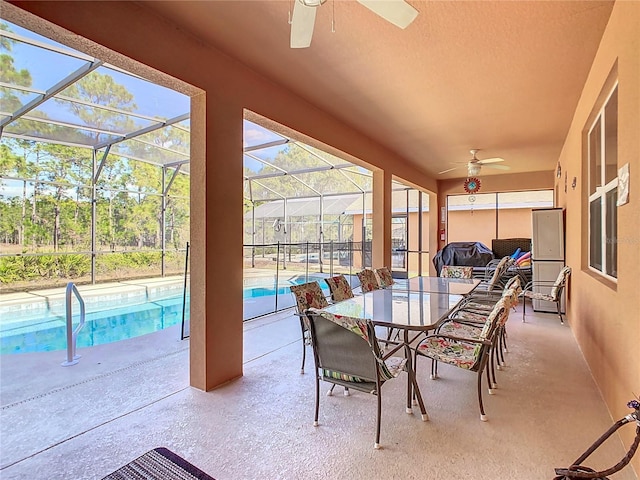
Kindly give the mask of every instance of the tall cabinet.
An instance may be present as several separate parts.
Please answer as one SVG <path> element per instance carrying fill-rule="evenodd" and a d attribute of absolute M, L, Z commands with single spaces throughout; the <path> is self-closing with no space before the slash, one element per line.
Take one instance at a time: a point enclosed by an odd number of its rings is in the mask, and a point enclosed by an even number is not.
<path fill-rule="evenodd" d="M 549 294 L 553 283 L 557 278 L 559 273 L 565 264 L 565 234 L 564 209 L 559 208 L 532 209 L 532 269 L 534 285 L 534 291 Z M 555 313 L 558 309 L 554 303 L 541 300 L 533 300 L 534 311 Z M 560 306 L 564 313 L 564 297 Z"/>

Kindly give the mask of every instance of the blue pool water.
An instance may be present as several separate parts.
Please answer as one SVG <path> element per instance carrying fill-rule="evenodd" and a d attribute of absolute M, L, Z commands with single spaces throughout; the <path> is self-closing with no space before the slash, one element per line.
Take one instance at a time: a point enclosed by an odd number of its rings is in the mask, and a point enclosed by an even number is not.
<path fill-rule="evenodd" d="M 245 286 L 243 289 L 243 299 L 249 299 L 277 295 L 289 295 L 290 291 L 289 287 L 293 285 L 305 283 L 305 278 L 303 277 L 287 280 L 287 284 L 283 286 L 281 284 L 276 290 L 275 285 L 265 286 Z M 320 281 L 318 282 L 325 293 L 328 294 L 328 288 L 325 283 Z M 317 278 L 309 277 L 308 281 L 319 280 L 324 277 Z"/>
<path fill-rule="evenodd" d="M 77 336 L 77 349 L 119 341 L 150 333 L 179 324 L 182 320 L 182 308 L 183 296 L 180 295 L 160 300 L 95 312 L 87 313 L 84 326 Z M 0 325 L 0 354 L 6 354 L 66 350 L 66 319 L 62 316 L 49 315 L 35 319 L 26 319 L 22 321 L 18 318 L 5 325 Z M 278 295 L 290 295 L 289 285 L 305 283 L 305 277 L 301 276 L 284 280 L 285 284 L 276 288 L 273 280 L 259 279 L 255 285 L 246 285 L 243 290 L 243 300 L 249 300 Z M 187 297 L 187 305 L 185 311 L 185 322 L 189 321 L 189 306 Z M 308 281 L 319 280 L 324 277 L 310 277 Z M 325 282 L 319 282 L 327 294 Z M 74 327 L 79 319 L 74 317 Z"/>
<path fill-rule="evenodd" d="M 77 349 L 113 342 L 151 333 L 181 323 L 183 297 L 179 296 L 142 304 L 123 307 L 86 314 L 84 327 L 77 335 Z M 17 322 L 3 329 L 0 336 L 0 354 L 4 354 L 66 350 L 66 321 L 64 317 L 51 316 L 36 320 L 22 323 Z M 185 314 L 185 322 L 189 319 L 188 302 Z M 77 325 L 78 318 L 74 318 L 74 326 Z"/>

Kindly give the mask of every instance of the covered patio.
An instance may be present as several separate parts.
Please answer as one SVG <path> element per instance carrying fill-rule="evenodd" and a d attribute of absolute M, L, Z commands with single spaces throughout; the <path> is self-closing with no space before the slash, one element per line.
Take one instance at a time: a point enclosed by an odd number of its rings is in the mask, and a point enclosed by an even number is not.
<path fill-rule="evenodd" d="M 188 383 L 147 409 L 134 407 L 132 417 L 119 413 L 115 424 L 128 417 L 135 421 L 115 430 L 90 429 L 85 436 L 70 431 L 69 452 L 45 445 L 43 452 L 9 468 L 53 468 L 61 454 L 95 451 L 88 462 L 95 467 L 97 457 L 108 460 L 96 477 L 130 459 L 135 438 L 151 434 L 214 476 L 258 476 L 335 478 L 337 472 L 372 478 L 394 465 L 388 476 L 423 477 L 425 471 L 448 478 L 458 475 L 478 478 L 511 477 L 514 470 L 521 478 L 550 478 L 552 467 L 565 465 L 614 420 L 629 412 L 624 405 L 640 388 L 637 274 L 640 269 L 637 195 L 617 206 L 610 194 L 615 190 L 618 169 L 629 165 L 631 193 L 640 182 L 637 133 L 640 129 L 640 67 L 638 60 L 640 3 L 620 0 L 596 2 L 413 2 L 421 11 L 414 29 L 384 31 L 373 16 L 358 13 L 359 2 L 343 2 L 345 30 L 315 29 L 315 49 L 289 49 L 288 2 L 191 2 L 44 2 L 18 1 L 2 4 L 3 17 L 53 35 L 69 44 L 100 52 L 112 63 L 185 92 L 191 97 L 191 232 L 193 259 Z M 429 434 L 437 423 L 418 424 L 386 403 L 382 441 L 391 447 L 376 456 L 367 442 L 356 442 L 368 418 L 366 397 L 358 410 L 346 410 L 337 396 L 335 410 L 325 404 L 324 425 L 345 425 L 344 438 L 325 427 L 309 432 L 302 427 L 307 401 L 291 392 L 306 391 L 296 370 L 282 370 L 285 350 L 298 351 L 295 341 L 247 363 L 246 326 L 242 324 L 243 120 L 253 115 L 269 127 L 284 126 L 312 146 L 323 147 L 373 172 L 372 266 L 390 265 L 392 256 L 392 185 L 395 177 L 429 195 L 429 207 L 440 214 L 448 196 L 463 193 L 464 171 L 443 173 L 467 157 L 469 149 L 481 148 L 488 157 L 503 157 L 510 162 L 510 173 L 481 171 L 484 192 L 554 189 L 554 206 L 566 209 L 567 263 L 574 269 L 569 286 L 565 327 L 545 317 L 513 327 L 513 370 L 505 371 L 505 395 L 497 395 L 491 423 L 451 423 L 473 404 L 472 389 L 459 388 L 465 372 L 421 388 L 434 421 L 439 408 L 444 423 L 436 436 Z M 590 136 L 615 90 L 616 137 L 612 141 L 612 164 L 589 155 Z M 431 257 L 446 241 L 446 217 L 429 215 L 429 253 Z M 615 247 L 615 271 L 594 265 L 592 251 Z M 599 235 L 591 219 L 609 216 L 617 220 L 606 225 L 611 232 Z M 592 208 L 594 189 L 611 210 Z M 580 442 L 560 457 L 559 445 L 569 446 L 574 439 Z M 234 445 L 234 456 L 230 457 L 220 445 Z M 619 448 L 602 463 L 621 458 Z M 327 447 L 326 454 L 316 455 L 318 443 Z M 229 403 L 217 401 L 228 392 L 233 396 Z M 601 169 L 602 179 L 594 178 L 595 164 Z M 277 343 L 265 334 L 268 350 Z M 347 446 L 355 449 L 355 455 L 343 455 Z M 319 16 L 318 27 L 331 21 Z M 599 423 L 584 420 L 602 415 Z M 629 444 L 631 432 L 620 435 Z M 140 445 L 137 454 L 152 448 Z"/>
<path fill-rule="evenodd" d="M 311 369 L 304 375 L 299 374 L 300 344 L 298 320 L 290 310 L 244 323 L 244 377 L 207 393 L 189 387 L 189 340 L 181 341 L 178 326 L 131 340 L 83 349 L 81 362 L 72 368 L 59 367 L 63 352 L 5 356 L 0 371 L 3 389 L 1 466 L 3 479 L 31 478 L 34 472 L 46 472 L 47 479 L 99 479 L 151 449 L 164 445 L 217 479 L 304 478 L 332 479 L 346 475 L 352 478 L 511 478 L 532 479 L 553 478 L 555 467 L 566 467 L 613 423 L 570 330 L 560 325 L 553 315 L 528 315 L 527 323 L 521 323 L 519 309 L 510 319 L 508 366 L 499 373 L 497 394 L 486 397 L 487 423 L 478 421 L 474 375 L 456 368 L 441 366 L 439 380 L 428 380 L 428 363 L 421 364 L 420 386 L 431 420 L 423 423 L 418 412 L 408 416 L 404 411 L 405 375 L 387 385 L 383 401 L 381 451 L 371 448 L 375 422 L 375 398 L 362 392 L 321 398 L 320 427 L 313 427 L 314 389 Z M 617 439 L 606 443 L 586 464 L 593 467 L 613 466 L 627 450 Z M 636 479 L 629 469 L 615 476 L 619 480 Z M 37 369 L 42 375 L 29 374 Z"/>

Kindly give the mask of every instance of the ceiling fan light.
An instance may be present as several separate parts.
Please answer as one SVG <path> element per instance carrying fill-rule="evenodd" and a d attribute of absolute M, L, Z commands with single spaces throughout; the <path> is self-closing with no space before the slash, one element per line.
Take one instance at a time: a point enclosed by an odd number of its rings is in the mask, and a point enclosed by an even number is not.
<path fill-rule="evenodd" d="M 308 7 L 317 7 L 323 4 L 327 0 L 299 0 L 302 4 Z"/>
<path fill-rule="evenodd" d="M 479 175 L 481 168 L 482 167 L 478 164 L 469 164 L 468 167 L 468 175 L 470 176 L 474 176 Z"/>

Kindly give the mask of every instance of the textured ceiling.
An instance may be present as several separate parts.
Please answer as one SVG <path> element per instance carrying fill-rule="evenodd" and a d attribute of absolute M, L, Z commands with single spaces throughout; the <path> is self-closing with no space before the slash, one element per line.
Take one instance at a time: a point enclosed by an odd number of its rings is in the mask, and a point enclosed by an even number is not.
<path fill-rule="evenodd" d="M 408 1 L 421 13 L 406 30 L 397 29 L 355 1 L 329 0 L 319 8 L 311 48 L 290 50 L 288 14 L 292 1 L 142 1 L 143 5 L 314 104 L 381 143 L 438 178 L 466 176 L 465 166 L 442 176 L 436 174 L 470 158 L 469 148 L 481 148 L 478 158 L 502 157 L 513 172 L 553 170 L 579 97 L 612 8 L 613 1 Z M 483 168 L 482 175 L 505 172 Z M 335 20 L 335 32 L 331 31 L 332 16 Z"/>

